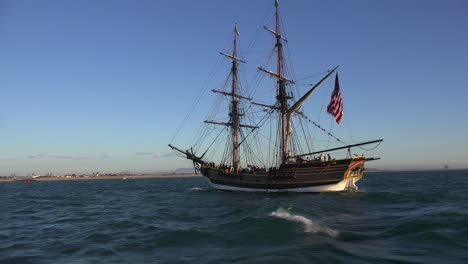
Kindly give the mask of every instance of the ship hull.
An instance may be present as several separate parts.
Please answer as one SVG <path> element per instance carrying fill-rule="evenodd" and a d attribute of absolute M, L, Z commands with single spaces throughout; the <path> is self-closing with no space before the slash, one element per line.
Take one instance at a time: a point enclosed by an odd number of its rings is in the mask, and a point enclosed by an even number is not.
<path fill-rule="evenodd" d="M 361 178 L 349 178 L 339 182 L 335 184 L 328 184 L 316 186 L 304 187 L 291 188 L 279 189 L 272 189 L 264 188 L 260 189 L 256 188 L 249 188 L 239 187 L 227 185 L 217 184 L 209 181 L 210 187 L 216 190 L 227 191 L 253 192 L 287 192 L 310 193 L 334 192 L 353 190 L 357 190 L 358 186 L 355 183 Z"/>
<path fill-rule="evenodd" d="M 267 171 L 248 171 L 244 170 L 238 173 L 231 173 L 227 169 L 215 168 L 205 168 L 201 170 L 203 175 L 208 178 L 210 186 L 214 189 L 218 190 L 233 191 L 258 192 L 304 192 L 308 193 L 327 192 L 341 191 L 357 189 L 356 182 L 363 177 L 365 157 L 357 157 L 352 159 L 324 162 L 306 162 L 286 164 L 278 169 L 270 169 Z"/>

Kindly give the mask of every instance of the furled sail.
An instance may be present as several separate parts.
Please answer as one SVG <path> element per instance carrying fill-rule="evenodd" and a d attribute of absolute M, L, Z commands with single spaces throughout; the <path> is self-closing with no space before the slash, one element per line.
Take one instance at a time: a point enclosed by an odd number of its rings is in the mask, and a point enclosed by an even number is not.
<path fill-rule="evenodd" d="M 316 88 L 332 74 L 338 67 L 338 66 L 332 70 L 323 78 L 316 84 L 302 97 L 294 104 L 290 107 L 286 113 L 287 117 L 287 130 L 289 135 L 293 132 L 292 125 L 292 118 L 293 114 L 299 111 L 302 107 L 307 99 L 315 92 Z"/>

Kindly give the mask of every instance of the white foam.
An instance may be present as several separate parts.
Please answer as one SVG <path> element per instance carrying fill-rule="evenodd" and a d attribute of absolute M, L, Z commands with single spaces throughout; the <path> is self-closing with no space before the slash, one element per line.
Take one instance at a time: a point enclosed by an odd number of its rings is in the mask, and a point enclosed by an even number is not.
<path fill-rule="evenodd" d="M 194 187 L 190 189 L 193 191 L 203 191 L 204 189 L 200 187 Z"/>
<path fill-rule="evenodd" d="M 310 219 L 300 215 L 295 215 L 280 207 L 276 211 L 271 213 L 270 215 L 274 217 L 285 219 L 291 221 L 302 223 L 305 227 L 305 232 L 312 233 L 324 233 L 330 236 L 335 237 L 337 236 L 339 232 L 330 228 L 319 225 L 316 221 L 313 221 Z"/>

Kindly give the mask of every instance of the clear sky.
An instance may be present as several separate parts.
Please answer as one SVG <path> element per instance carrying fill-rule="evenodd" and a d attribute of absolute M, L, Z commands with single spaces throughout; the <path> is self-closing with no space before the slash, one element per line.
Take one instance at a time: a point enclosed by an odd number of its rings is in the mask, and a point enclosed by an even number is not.
<path fill-rule="evenodd" d="M 170 171 L 180 167 L 190 167 L 190 162 L 169 155 L 168 145 L 219 57 L 218 53 L 231 40 L 233 24 L 239 22 L 241 48 L 249 45 L 274 12 L 274 0 L 200 1 L 177 0 L 167 1 L 91 0 L 70 1 L 56 0 L 28 1 L 0 0 L 0 175 L 55 172 L 60 173 L 69 172 Z M 280 9 L 289 43 L 290 59 L 297 77 L 306 76 L 340 65 L 340 77 L 347 121 L 355 138 L 361 140 L 384 139 L 383 145 L 371 154 L 383 158 L 368 167 L 387 169 L 441 168 L 445 163 L 454 168 L 468 168 L 468 3 L 462 0 L 432 1 L 292 1 L 280 0 Z M 254 62 L 262 47 L 257 47 L 244 59 Z M 191 120 L 189 127 L 202 121 Z M 271 45 L 264 48 L 271 51 Z"/>

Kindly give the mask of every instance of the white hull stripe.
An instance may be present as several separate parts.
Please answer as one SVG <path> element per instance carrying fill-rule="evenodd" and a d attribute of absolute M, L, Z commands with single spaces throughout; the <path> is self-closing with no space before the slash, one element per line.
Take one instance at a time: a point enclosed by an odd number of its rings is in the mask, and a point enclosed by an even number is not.
<path fill-rule="evenodd" d="M 238 187 L 216 184 L 208 180 L 212 188 L 218 190 L 234 191 L 255 192 L 297 192 L 312 193 L 327 192 L 342 191 L 350 189 L 357 189 L 357 186 L 354 184 L 360 179 L 356 178 L 348 178 L 338 183 L 318 186 L 304 187 L 299 188 L 281 189 L 258 189 Z"/>

